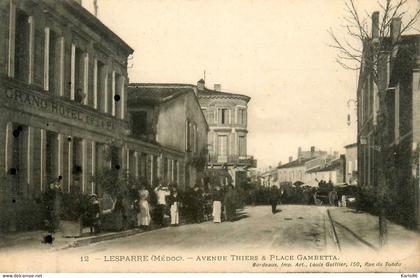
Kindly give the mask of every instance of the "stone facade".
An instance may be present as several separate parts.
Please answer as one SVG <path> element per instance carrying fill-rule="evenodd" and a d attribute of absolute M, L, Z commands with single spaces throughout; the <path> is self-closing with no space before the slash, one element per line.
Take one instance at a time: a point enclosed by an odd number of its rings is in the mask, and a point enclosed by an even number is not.
<path fill-rule="evenodd" d="M 346 161 L 346 171 L 345 182 L 352 185 L 357 185 L 358 181 L 358 170 L 357 165 L 358 167 L 357 158 L 357 143 L 356 143 L 345 146 L 345 148 L 346 154 L 345 152 Z"/>
<path fill-rule="evenodd" d="M 129 111 L 133 125 L 138 124 L 138 128 L 133 128 L 133 137 L 144 138 L 154 141 L 159 145 L 167 147 L 184 154 L 182 162 L 176 161 L 175 165 L 169 164 L 168 169 L 175 167 L 180 178 L 176 181 L 181 188 L 188 186 L 192 187 L 195 184 L 202 184 L 202 180 L 204 167 L 207 161 L 207 138 L 208 126 L 198 102 L 194 87 L 172 84 L 144 84 L 134 83 L 129 85 Z M 175 180 L 164 173 L 157 177 L 166 182 L 172 182 Z M 165 161 L 162 167 L 166 168 Z"/>
<path fill-rule="evenodd" d="M 401 19 L 395 17 L 391 23 L 390 37 L 380 38 L 384 43 L 377 69 L 377 85 L 373 80 L 373 73 L 362 65 L 357 92 L 358 110 L 358 171 L 359 175 L 358 182 L 363 187 L 371 187 L 387 200 L 388 217 L 409 227 L 420 228 L 419 161 L 419 145 L 420 141 L 419 130 L 420 115 L 418 112 L 420 108 L 419 96 L 420 40 L 420 35 L 404 35 L 400 37 Z M 377 28 L 379 15 L 376 11 L 372 25 L 373 29 Z M 393 44 L 397 45 L 393 50 L 388 47 Z"/>
<path fill-rule="evenodd" d="M 200 80 L 197 84 L 198 95 L 201 107 L 206 118 L 210 129 L 208 135 L 209 157 L 209 167 L 215 169 L 226 168 L 231 176 L 234 184 L 241 184 L 246 181 L 246 169 L 252 167 L 256 167 L 256 160 L 247 154 L 247 132 L 248 116 L 247 111 L 250 98 L 244 95 L 228 93 L 220 91 L 220 85 L 216 86 L 216 90 L 206 89 L 204 80 Z"/>
<path fill-rule="evenodd" d="M 42 0 L 38 1 L 16 0 L 0 1 L 0 114 L 0 190 L 1 212 L 0 232 L 42 228 L 41 199 L 42 193 L 53 180 L 59 179 L 63 192 L 78 187 L 84 194 L 102 193 L 101 185 L 93 183 L 91 177 L 105 169 L 114 167 L 138 177 L 143 176 L 151 182 L 154 175 L 168 175 L 174 182 L 184 178 L 182 170 L 174 175 L 174 164 L 184 165 L 186 151 L 130 136 L 132 132 L 127 110 L 127 58 L 134 51 L 129 46 L 74 0 Z"/>
<path fill-rule="evenodd" d="M 332 184 L 336 185 L 345 183 L 345 167 L 346 160 L 343 154 L 340 158 L 328 161 L 327 161 L 320 166 L 307 171 L 306 171 L 305 175 L 306 175 L 305 181 L 308 185 L 313 186 L 318 186 L 319 181 L 323 180 L 327 182 L 331 181 Z"/>

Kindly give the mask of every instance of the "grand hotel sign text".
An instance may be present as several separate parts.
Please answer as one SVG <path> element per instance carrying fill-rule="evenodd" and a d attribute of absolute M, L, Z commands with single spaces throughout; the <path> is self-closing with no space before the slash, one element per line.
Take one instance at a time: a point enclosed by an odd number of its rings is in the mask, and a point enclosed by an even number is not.
<path fill-rule="evenodd" d="M 70 105 L 41 96 L 38 96 L 34 93 L 29 93 L 17 90 L 7 89 L 6 94 L 7 98 L 19 103 L 26 105 L 39 110 L 47 112 L 52 113 L 65 118 L 82 122 L 94 127 L 102 128 L 108 130 L 114 130 L 114 122 L 109 119 L 104 119 L 90 113 L 77 108 Z"/>

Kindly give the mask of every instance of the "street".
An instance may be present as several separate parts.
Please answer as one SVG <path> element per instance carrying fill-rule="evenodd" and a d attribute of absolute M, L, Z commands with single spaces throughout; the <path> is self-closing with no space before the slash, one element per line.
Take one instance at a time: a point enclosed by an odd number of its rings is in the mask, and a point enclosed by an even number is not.
<path fill-rule="evenodd" d="M 231 262 L 244 271 L 259 271 L 258 265 L 264 262 L 256 258 L 266 255 L 274 270 L 289 271 L 296 267 L 312 267 L 305 270 L 324 271 L 327 264 L 336 267 L 356 260 L 355 264 L 348 269 L 359 270 L 360 262 L 375 261 L 379 254 L 390 263 L 394 263 L 395 271 L 399 270 L 402 262 L 410 259 L 418 255 L 419 235 L 389 221 L 389 247 L 379 252 L 377 232 L 377 217 L 366 213 L 360 213 L 348 208 L 321 206 L 293 205 L 280 205 L 276 214 L 272 215 L 270 206 L 250 206 L 238 211 L 237 221 L 217 224 L 206 222 L 198 224 L 186 224 L 176 227 L 167 227 L 139 233 L 134 235 L 88 244 L 82 247 L 61 249 L 59 245 L 42 244 L 39 240 L 24 242 L 20 245 L 1 249 L 0 258 L 6 268 L 20 262 L 31 261 L 30 269 L 41 271 L 122 271 L 126 272 L 178 270 L 199 271 L 231 271 L 232 264 L 213 264 L 222 260 Z M 309 264 L 297 265 L 306 260 L 304 255 L 325 257 L 320 261 L 315 259 L 313 267 Z M 297 264 L 288 264 L 289 260 Z"/>
<path fill-rule="evenodd" d="M 61 251 L 64 254 L 76 254 L 99 255 L 110 250 L 119 250 L 130 253 L 139 250 L 146 253 L 161 252 L 181 252 L 187 250 L 191 252 L 204 250 L 214 252 L 232 250 L 251 251 L 260 250 L 267 250 L 279 252 L 285 252 L 293 250 L 303 250 L 307 252 L 362 252 L 366 255 L 378 253 L 379 248 L 377 226 L 377 217 L 365 214 L 360 215 L 351 209 L 322 206 L 288 205 L 281 205 L 277 207 L 278 212 L 273 215 L 269 206 L 250 206 L 238 211 L 236 221 L 217 224 L 210 221 L 197 224 L 188 224 L 175 227 L 167 227 L 113 240 L 101 242 L 78 248 L 73 248 Z M 397 247 L 401 250 L 410 250 L 418 244 L 419 235 L 389 222 L 389 250 Z M 328 209 L 332 217 L 328 217 Z"/>
<path fill-rule="evenodd" d="M 213 251 L 222 250 L 251 250 L 255 249 L 266 250 L 283 250 L 298 249 L 320 251 L 324 250 L 328 241 L 326 237 L 325 208 L 321 207 L 292 205 L 278 206 L 279 212 L 273 215 L 269 206 L 248 207 L 238 211 L 238 220 L 234 222 L 224 222 L 220 224 L 215 224 L 211 222 L 206 222 L 198 224 L 191 224 L 175 227 L 168 227 L 125 238 L 95 244 L 85 247 L 68 250 L 64 253 L 93 254 L 100 253 L 105 250 L 122 250 L 127 251 L 140 250 L 150 252 L 162 250 L 169 251 L 173 250 L 180 251 L 186 249 L 190 251 L 199 250 L 209 250 Z"/>

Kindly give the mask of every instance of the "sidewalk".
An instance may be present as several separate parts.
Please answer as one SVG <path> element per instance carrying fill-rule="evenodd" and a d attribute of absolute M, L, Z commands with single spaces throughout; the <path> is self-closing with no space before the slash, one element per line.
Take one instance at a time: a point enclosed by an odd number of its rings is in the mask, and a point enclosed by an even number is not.
<path fill-rule="evenodd" d="M 7 248 L 20 249 L 24 250 L 27 249 L 47 248 L 56 251 L 77 247 L 85 246 L 94 243 L 126 237 L 163 228 L 160 226 L 152 223 L 149 229 L 146 230 L 139 228 L 115 232 L 105 232 L 95 235 L 91 235 L 89 228 L 84 227 L 82 236 L 77 238 L 69 238 L 63 237 L 61 232 L 59 231 L 53 234 L 54 241 L 50 244 L 44 242 L 44 237 L 50 234 L 45 231 L 40 230 L 36 231 L 21 232 L 5 234 L 0 234 L 0 251 Z M 170 220 L 167 215 L 165 218 L 166 225 L 169 226 Z M 180 225 L 186 225 L 185 221 L 180 221 Z"/>
<path fill-rule="evenodd" d="M 356 212 L 355 210 L 343 207 L 329 207 L 330 214 L 338 233 L 338 237 L 340 240 L 340 233 L 342 234 L 346 233 L 346 237 L 352 237 L 354 241 L 358 241 L 366 245 L 370 245 L 372 249 L 379 249 L 379 225 L 378 216 L 363 212 Z M 387 248 L 391 249 L 396 247 L 400 248 L 412 248 L 413 246 L 418 246 L 420 238 L 420 234 L 415 231 L 406 229 L 402 226 L 389 221 L 387 221 L 387 231 L 388 229 L 387 237 L 388 241 Z M 344 237 L 341 244 L 346 244 Z"/>
<path fill-rule="evenodd" d="M 119 238 L 125 237 L 141 233 L 146 231 L 139 229 L 134 229 L 118 232 L 107 232 L 96 235 L 91 235 L 87 233 L 84 233 L 84 236 L 77 238 L 64 238 L 60 232 L 55 233 L 52 235 L 54 239 L 52 243 L 44 243 L 44 237 L 48 235 L 48 233 L 44 231 L 37 231 L 25 232 L 3 235 L 0 236 L 0 248 L 20 248 L 24 247 L 35 248 L 38 246 L 51 246 L 52 249 L 57 250 L 61 250 L 76 247 L 84 246 L 92 243 Z"/>

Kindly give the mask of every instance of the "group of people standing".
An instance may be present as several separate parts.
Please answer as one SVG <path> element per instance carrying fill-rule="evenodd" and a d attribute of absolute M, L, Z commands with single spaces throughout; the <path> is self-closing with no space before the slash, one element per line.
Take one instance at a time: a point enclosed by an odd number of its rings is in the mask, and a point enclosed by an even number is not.
<path fill-rule="evenodd" d="M 170 214 L 170 225 L 177 226 L 180 222 L 180 209 L 183 208 L 185 212 L 185 216 L 189 218 L 192 222 L 199 223 L 207 219 L 208 204 L 211 204 L 213 223 L 221 223 L 223 219 L 230 221 L 234 221 L 236 215 L 237 199 L 233 186 L 228 186 L 226 190 L 222 189 L 219 185 L 216 185 L 210 194 L 205 194 L 198 185 L 188 189 L 181 197 L 175 185 L 171 186 L 160 183 L 157 187 L 150 191 L 143 187 L 139 190 L 138 212 L 137 217 L 138 225 L 143 228 L 149 227 L 152 220 L 158 225 L 165 226 L 164 218 L 166 214 Z"/>

